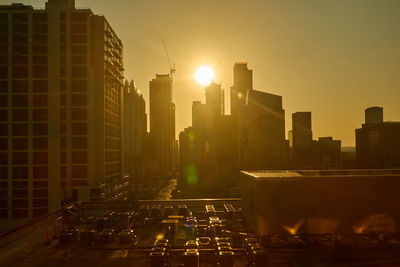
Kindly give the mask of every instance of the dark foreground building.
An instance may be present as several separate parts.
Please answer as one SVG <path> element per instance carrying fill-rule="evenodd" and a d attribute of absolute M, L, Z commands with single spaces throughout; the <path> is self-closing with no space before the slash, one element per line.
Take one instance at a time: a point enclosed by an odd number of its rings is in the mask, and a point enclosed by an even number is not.
<path fill-rule="evenodd" d="M 63 200 L 85 200 L 116 199 L 126 197 L 127 184 L 123 175 L 122 130 L 123 76 L 122 43 L 104 16 L 94 14 L 90 9 L 76 9 L 72 0 L 48 0 L 45 9 L 38 9 L 20 4 L 0 6 L 0 213 L 0 217 L 33 217 L 42 215 L 60 207 Z"/>

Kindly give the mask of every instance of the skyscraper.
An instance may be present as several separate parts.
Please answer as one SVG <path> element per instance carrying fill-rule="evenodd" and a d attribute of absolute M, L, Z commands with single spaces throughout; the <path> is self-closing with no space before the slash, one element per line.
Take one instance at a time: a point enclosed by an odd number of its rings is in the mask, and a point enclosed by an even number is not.
<path fill-rule="evenodd" d="M 220 84 L 215 84 L 217 83 L 212 82 L 209 86 L 205 88 L 206 102 L 206 104 L 211 112 L 212 116 L 215 118 L 219 116 L 224 115 L 224 92 Z"/>
<path fill-rule="evenodd" d="M 173 167 L 174 160 L 173 155 L 174 157 L 175 129 L 175 106 L 172 101 L 173 91 L 172 85 L 173 85 L 171 76 L 169 74 L 163 75 L 157 74 L 155 78 L 151 80 L 149 84 L 150 90 L 150 131 L 151 149 L 157 172 L 156 175 L 160 175 L 166 177 L 170 176 L 174 170 L 174 165 Z"/>
<path fill-rule="evenodd" d="M 312 136 L 311 116 L 311 112 L 297 112 L 292 114 L 292 136 L 293 146 L 292 148 L 294 165 L 298 168 L 304 168 L 311 165 L 311 160 Z"/>
<path fill-rule="evenodd" d="M 46 4 L 46 8 L 37 10 L 30 6 L 16 4 L 0 7 L 0 160 L 1 194 L 0 217 L 25 217 L 38 216 L 60 207 L 62 200 L 66 199 L 79 200 L 96 200 L 104 198 L 118 198 L 124 196 L 126 189 L 122 171 L 122 92 L 123 78 L 122 43 L 104 17 L 93 14 L 90 9 L 76 9 L 73 0 L 49 0 Z"/>
<path fill-rule="evenodd" d="M 383 122 L 383 108 L 379 107 L 373 107 L 365 109 L 365 124 L 362 124 L 361 128 L 355 130 L 356 142 L 356 160 L 358 168 L 396 168 L 400 167 L 400 122 Z"/>
<path fill-rule="evenodd" d="M 234 84 L 231 88 L 230 94 L 231 102 L 231 114 L 238 117 L 238 113 L 243 112 L 244 107 L 246 103 L 245 101 L 247 96 L 247 92 L 253 90 L 253 75 L 252 70 L 248 70 L 247 63 L 235 63 L 233 70 L 234 76 Z"/>
<path fill-rule="evenodd" d="M 126 80 L 124 88 L 124 167 L 125 173 L 129 175 L 130 177 L 131 184 L 135 183 L 143 183 L 144 176 L 145 144 L 147 132 L 147 117 L 145 111 L 145 101 L 142 94 L 140 92 L 136 87 L 133 81 L 127 82 Z"/>

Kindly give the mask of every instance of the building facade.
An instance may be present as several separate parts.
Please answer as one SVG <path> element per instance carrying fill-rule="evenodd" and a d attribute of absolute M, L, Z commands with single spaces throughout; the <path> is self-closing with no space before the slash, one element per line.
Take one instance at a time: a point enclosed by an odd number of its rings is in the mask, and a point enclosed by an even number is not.
<path fill-rule="evenodd" d="M 38 216 L 60 207 L 64 200 L 93 200 L 123 197 L 126 183 L 123 178 L 122 145 L 122 96 L 123 76 L 122 43 L 104 17 L 93 14 L 90 9 L 76 9 L 72 0 L 48 0 L 45 9 L 35 9 L 30 6 L 16 4 L 0 7 L 0 142 L 1 198 L 0 217 L 31 217 Z"/>
<path fill-rule="evenodd" d="M 361 128 L 355 130 L 356 144 L 356 162 L 358 168 L 396 168 L 400 167 L 400 122 L 383 122 L 383 109 L 378 107 L 365 109 L 365 122 Z"/>
<path fill-rule="evenodd" d="M 175 125 L 175 106 L 172 101 L 173 93 L 173 82 L 172 78 L 169 74 L 163 75 L 156 74 L 156 78 L 151 80 L 149 84 L 150 92 L 150 136 L 152 159 L 154 162 L 154 168 L 155 172 L 153 175 L 165 177 L 169 177 L 173 174 L 174 168 Z"/>

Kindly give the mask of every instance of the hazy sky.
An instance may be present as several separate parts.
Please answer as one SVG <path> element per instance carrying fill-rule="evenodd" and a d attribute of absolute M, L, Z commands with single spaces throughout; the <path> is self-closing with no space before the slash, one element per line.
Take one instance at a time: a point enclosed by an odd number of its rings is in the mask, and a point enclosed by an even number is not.
<path fill-rule="evenodd" d="M 172 61 L 176 64 L 174 88 L 177 134 L 191 123 L 191 105 L 194 100 L 204 100 L 204 89 L 193 80 L 193 74 L 198 66 L 205 64 L 215 67 L 221 62 L 217 71 L 217 79 L 225 90 L 226 109 L 229 113 L 229 90 L 233 80 L 233 63 L 246 61 L 253 71 L 254 89 L 283 96 L 283 105 L 286 112 L 286 133 L 291 127 L 291 113 L 298 111 L 312 111 L 313 137 L 330 136 L 342 140 L 342 145 L 355 145 L 354 131 L 364 120 L 364 109 L 369 106 L 384 106 L 384 120 L 400 121 L 400 0 L 274 0 L 76 0 L 76 7 L 90 7 L 96 14 L 104 14 L 124 44 L 125 77 L 129 79 L 133 78 L 145 97 L 148 110 L 148 82 L 157 73 L 167 73 L 169 69 L 161 39 L 165 38 Z M 45 0 L 19 1 L 37 7 L 43 7 Z M 17 1 L 1 0 L 3 4 Z"/>

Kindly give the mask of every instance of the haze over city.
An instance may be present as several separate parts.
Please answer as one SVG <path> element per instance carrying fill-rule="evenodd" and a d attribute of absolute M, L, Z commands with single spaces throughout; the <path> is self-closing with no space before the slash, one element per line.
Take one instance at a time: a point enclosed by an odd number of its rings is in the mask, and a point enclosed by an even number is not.
<path fill-rule="evenodd" d="M 229 89 L 232 85 L 232 67 L 235 62 L 247 62 L 253 71 L 254 89 L 282 96 L 286 119 L 286 132 L 291 129 L 291 113 L 298 111 L 312 111 L 313 136 L 331 136 L 342 141 L 342 146 L 355 146 L 354 129 L 362 123 L 364 115 L 362 111 L 369 106 L 385 106 L 384 121 L 399 121 L 400 111 L 400 76 L 398 72 L 400 64 L 400 2 L 395 0 L 391 1 L 262 1 L 178 1 L 76 0 L 76 7 L 90 7 L 95 13 L 104 14 L 123 42 L 124 50 L 125 77 L 134 81 L 149 102 L 148 84 L 155 73 L 168 73 L 169 68 L 162 43 L 164 37 L 172 62 L 177 65 L 174 77 L 174 101 L 176 105 L 176 134 L 191 123 L 191 107 L 194 100 L 204 100 L 204 87 L 196 82 L 193 76 L 199 66 L 208 65 L 216 69 L 216 81 L 221 83 L 225 93 L 225 110 L 229 115 Z M 45 0 L 26 0 L 24 4 L 40 7 L 44 7 Z M 3 0 L 1 4 L 9 4 L 15 1 Z"/>

